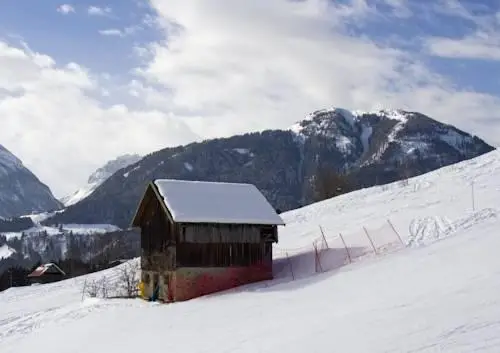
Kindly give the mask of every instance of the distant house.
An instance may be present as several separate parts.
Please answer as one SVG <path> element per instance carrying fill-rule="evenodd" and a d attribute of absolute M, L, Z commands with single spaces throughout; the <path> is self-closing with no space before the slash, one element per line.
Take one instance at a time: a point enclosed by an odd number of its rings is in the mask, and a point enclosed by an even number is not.
<path fill-rule="evenodd" d="M 145 296 L 157 298 L 164 301 L 182 301 L 244 284 L 272 278 L 272 243 L 278 242 L 277 225 L 284 225 L 283 221 L 263 195 L 254 185 L 246 184 L 172 180 L 160 179 L 149 183 L 132 222 L 132 227 L 141 227 L 141 274 Z"/>
<path fill-rule="evenodd" d="M 39 266 L 32 272 L 27 276 L 31 283 L 33 284 L 35 283 L 42 284 L 54 282 L 64 279 L 66 277 L 66 273 L 59 267 L 53 263 L 48 263 Z"/>
<path fill-rule="evenodd" d="M 116 259 L 118 260 L 109 261 L 107 265 L 106 264 L 106 268 L 110 268 L 115 267 L 124 263 L 128 261 L 129 260 L 121 259 Z"/>

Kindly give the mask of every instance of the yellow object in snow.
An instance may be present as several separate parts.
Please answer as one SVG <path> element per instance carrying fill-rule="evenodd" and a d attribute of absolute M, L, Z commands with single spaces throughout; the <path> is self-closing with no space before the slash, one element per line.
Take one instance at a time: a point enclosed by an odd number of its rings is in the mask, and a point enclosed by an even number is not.
<path fill-rule="evenodd" d="M 144 298 L 145 297 L 144 292 L 144 286 L 145 288 L 144 282 L 140 281 L 138 284 L 138 289 L 140 297 Z"/>

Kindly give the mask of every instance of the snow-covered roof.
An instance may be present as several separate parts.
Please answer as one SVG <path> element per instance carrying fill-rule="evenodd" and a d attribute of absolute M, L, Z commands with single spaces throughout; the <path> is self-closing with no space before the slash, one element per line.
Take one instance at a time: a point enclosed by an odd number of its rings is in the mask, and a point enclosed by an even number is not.
<path fill-rule="evenodd" d="M 170 179 L 157 179 L 154 183 L 166 206 L 169 210 L 175 222 L 196 223 L 254 224 L 269 225 L 284 225 L 283 221 L 261 192 L 253 184 L 174 180 Z"/>
<path fill-rule="evenodd" d="M 58 272 L 63 275 L 67 275 L 65 273 L 60 267 L 53 263 L 46 263 L 48 264 L 43 264 L 37 267 L 33 272 L 28 275 L 28 277 L 37 277 L 41 276 L 47 272 L 47 271 L 52 270 L 48 273 Z"/>

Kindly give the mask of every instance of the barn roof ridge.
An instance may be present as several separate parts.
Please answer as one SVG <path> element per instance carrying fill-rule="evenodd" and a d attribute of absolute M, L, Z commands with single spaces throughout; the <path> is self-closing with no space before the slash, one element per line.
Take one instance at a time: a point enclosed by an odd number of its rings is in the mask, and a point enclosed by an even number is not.
<path fill-rule="evenodd" d="M 154 183 L 157 181 L 166 181 L 176 183 L 188 183 L 203 184 L 232 185 L 250 185 L 255 186 L 255 185 L 251 183 L 241 182 L 235 182 L 215 181 L 191 180 L 179 179 L 167 178 L 157 178 L 152 181 Z"/>
<path fill-rule="evenodd" d="M 182 223 L 216 223 L 239 224 L 286 225 L 262 193 L 254 184 L 247 183 L 168 179 L 154 179 L 151 183 L 164 206 L 171 214 L 175 222 Z"/>

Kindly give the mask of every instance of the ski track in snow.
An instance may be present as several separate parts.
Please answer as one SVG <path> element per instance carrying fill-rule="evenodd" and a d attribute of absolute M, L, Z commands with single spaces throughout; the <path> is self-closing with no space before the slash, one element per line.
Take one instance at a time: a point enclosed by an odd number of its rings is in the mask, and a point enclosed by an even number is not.
<path fill-rule="evenodd" d="M 275 280 L 246 286 L 182 303 L 164 305 L 137 300 L 81 298 L 84 280 L 105 276 L 115 284 L 120 267 L 52 284 L 10 289 L 0 293 L 0 345 L 2 353 L 26 352 L 77 353 L 96 351 L 123 353 L 157 349 L 187 353 L 212 352 L 364 352 L 500 352 L 500 266 L 499 247 L 500 153 L 495 151 L 484 156 L 410 179 L 407 186 L 400 182 L 359 191 L 282 214 L 287 226 L 280 229 L 280 242 L 276 247 Z M 407 246 L 378 256 L 367 256 L 349 265 L 338 263 L 334 270 L 317 274 L 313 271 L 312 241 L 320 238 L 320 224 L 331 241 L 341 231 L 353 246 L 366 247 L 358 236 L 365 225 L 376 241 L 387 235 L 387 219 L 391 220 Z M 290 261 L 300 277 L 292 280 L 280 249 L 300 249 Z M 343 259 L 342 248 L 332 241 L 331 249 L 321 253 L 324 262 Z M 474 181 L 474 207 L 473 211 L 471 181 Z"/>

